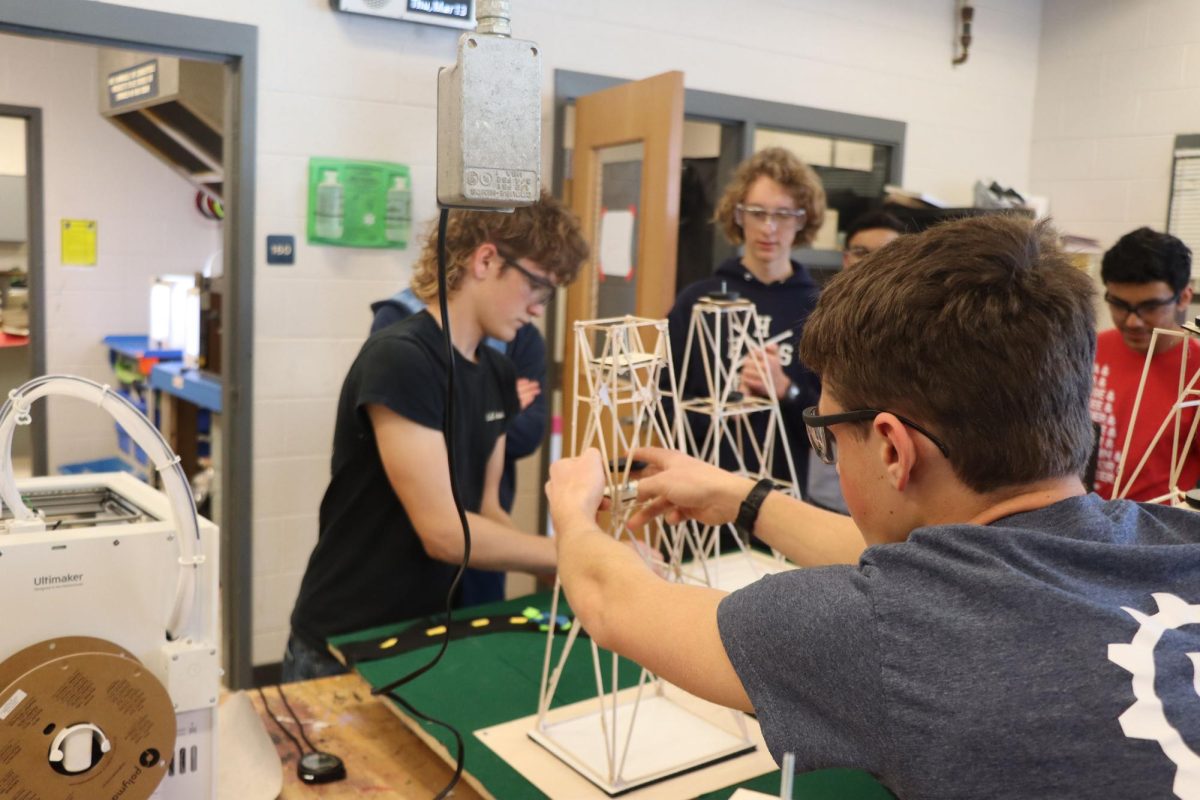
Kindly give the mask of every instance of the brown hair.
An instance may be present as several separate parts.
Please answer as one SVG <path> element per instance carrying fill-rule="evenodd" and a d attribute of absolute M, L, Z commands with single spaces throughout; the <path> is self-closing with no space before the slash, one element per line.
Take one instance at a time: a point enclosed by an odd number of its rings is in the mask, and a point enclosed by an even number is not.
<path fill-rule="evenodd" d="M 790 151 L 781 147 L 771 147 L 758 152 L 739 165 L 718 203 L 713 219 L 720 224 L 728 240 L 735 245 L 745 242 L 744 233 L 735 218 L 735 207 L 743 201 L 751 186 L 759 177 L 766 176 L 778 183 L 792 197 L 798 208 L 806 211 L 805 225 L 797 230 L 792 243 L 793 247 L 810 243 L 823 223 L 826 206 L 825 192 L 820 179 L 814 171 Z"/>
<path fill-rule="evenodd" d="M 582 263 L 588 256 L 588 246 L 581 234 L 577 217 L 544 190 L 539 200 L 530 206 L 521 207 L 510 213 L 482 211 L 452 210 L 449 214 L 446 238 L 447 289 L 451 295 L 460 287 L 465 268 L 476 249 L 484 243 L 493 243 L 503 256 L 512 259 L 528 258 L 548 272 L 558 285 L 566 285 L 574 279 Z M 437 257 L 438 235 L 436 219 L 429 227 L 421 254 L 414 266 L 411 287 L 418 298 L 428 304 L 438 297 Z"/>
<path fill-rule="evenodd" d="M 903 414 L 928 427 L 945 442 L 955 474 L 972 490 L 982 493 L 1045 479 L 1082 473 L 1094 436 L 1088 410 L 1095 345 L 1092 283 L 1084 273 L 1072 267 L 1057 246 L 1053 226 L 1010 215 L 992 215 L 941 224 L 921 234 L 901 238 L 830 280 L 804 329 L 800 356 L 846 409 L 875 408 Z"/>

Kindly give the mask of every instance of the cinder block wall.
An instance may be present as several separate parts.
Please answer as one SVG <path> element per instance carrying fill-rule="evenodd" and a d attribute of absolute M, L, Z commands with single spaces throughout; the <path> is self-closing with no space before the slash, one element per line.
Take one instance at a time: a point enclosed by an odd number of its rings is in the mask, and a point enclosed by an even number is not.
<path fill-rule="evenodd" d="M 419 220 L 433 219 L 434 194 L 436 71 L 454 60 L 456 32 L 336 13 L 322 0 L 122 0 L 124 5 L 251 24 L 260 28 L 256 282 L 254 540 L 254 662 L 268 663 L 279 659 L 300 574 L 316 537 L 318 504 L 327 479 L 336 398 L 340 383 L 368 329 L 368 305 L 407 281 L 415 250 L 381 253 L 311 246 L 304 244 L 305 166 L 310 155 L 400 161 L 413 167 L 414 213 Z M 958 204 L 969 204 L 974 179 L 988 177 L 1019 187 L 1028 183 L 1042 0 L 976 0 L 975 42 L 967 66 L 952 68 L 955 0 L 896 3 L 891 0 L 758 0 L 645 3 L 628 0 L 513 0 L 513 33 L 540 43 L 545 66 L 545 165 L 550 167 L 551 93 L 554 68 L 637 79 L 674 68 L 685 71 L 687 87 L 907 121 L 906 183 Z M 296 234 L 299 250 L 294 267 L 267 267 L 262 247 L 268 233 Z M 521 507 L 530 508 L 539 481 L 524 481 Z"/>

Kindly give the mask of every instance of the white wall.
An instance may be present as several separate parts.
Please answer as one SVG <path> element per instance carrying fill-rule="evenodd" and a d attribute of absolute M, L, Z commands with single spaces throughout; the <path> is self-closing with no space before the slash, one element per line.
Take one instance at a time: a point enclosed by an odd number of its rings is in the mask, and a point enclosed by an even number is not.
<path fill-rule="evenodd" d="M 145 333 L 148 328 L 148 292 L 152 275 L 168 272 L 194 273 L 221 243 L 220 227 L 200 216 L 193 206 L 195 189 L 98 114 L 96 47 L 0 35 L 0 103 L 42 108 L 43 135 L 47 370 L 85 376 L 104 383 L 115 382 L 101 338 L 108 334 Z M 49 401 L 49 464 L 52 470 L 60 464 L 116 455 L 116 439 L 111 417 L 74 401 L 55 399 Z M 95 267 L 62 267 L 59 225 L 63 218 L 98 220 L 98 253 Z"/>
<path fill-rule="evenodd" d="M 1189 0 L 1045 0 L 1037 87 L 1031 169 L 1032 190 L 1050 197 L 1052 214 L 1063 230 L 1098 238 L 1105 249 L 1124 233 L 1143 225 L 1165 230 L 1174 135 L 1200 132 L 1200 4 Z"/>
<path fill-rule="evenodd" d="M 253 24 L 259 27 L 260 57 L 256 279 L 254 541 L 254 661 L 259 664 L 279 659 L 298 582 L 316 535 L 318 505 L 326 483 L 337 391 L 369 325 L 368 305 L 406 281 L 415 250 L 371 253 L 304 244 L 305 172 L 310 155 L 401 161 L 414 168 L 414 215 L 423 220 L 434 216 L 436 70 L 453 61 L 457 35 L 453 31 L 333 13 L 324 0 L 122 0 L 125 5 Z M 548 112 L 554 68 L 634 78 L 681 68 L 688 87 L 901 120 L 909 123 L 904 182 L 956 203 L 970 203 L 972 181 L 983 176 L 1022 187 L 1027 181 L 1042 0 L 977 1 L 975 41 L 968 65 L 952 69 L 955 0 L 792 0 L 786 3 L 758 0 L 647 3 L 628 0 L 513 0 L 514 32 L 541 44 Z M 292 233 L 298 240 L 297 263 L 291 267 L 267 267 L 262 251 L 266 234 Z M 546 118 L 546 165 L 550 164 L 550 118 Z"/>

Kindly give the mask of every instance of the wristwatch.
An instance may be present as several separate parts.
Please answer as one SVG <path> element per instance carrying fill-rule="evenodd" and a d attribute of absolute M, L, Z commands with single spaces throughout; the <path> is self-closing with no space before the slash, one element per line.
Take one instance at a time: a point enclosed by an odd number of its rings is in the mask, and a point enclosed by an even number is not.
<path fill-rule="evenodd" d="M 754 486 L 740 505 L 738 514 L 734 524 L 735 530 L 747 541 L 752 534 L 762 504 L 768 494 L 776 486 L 771 478 L 762 478 Z"/>
<path fill-rule="evenodd" d="M 792 382 L 787 389 L 783 398 L 784 401 L 791 402 L 795 402 L 799 397 L 801 392 L 798 386 L 795 382 Z"/>

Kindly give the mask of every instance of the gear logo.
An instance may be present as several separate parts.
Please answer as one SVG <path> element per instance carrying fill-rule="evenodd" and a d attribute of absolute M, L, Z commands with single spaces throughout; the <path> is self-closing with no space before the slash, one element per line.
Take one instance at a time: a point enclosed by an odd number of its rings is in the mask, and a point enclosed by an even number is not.
<path fill-rule="evenodd" d="M 1174 794 L 1182 800 L 1200 800 L 1200 755 L 1192 751 L 1180 734 L 1167 720 L 1162 704 L 1154 689 L 1156 669 L 1154 655 L 1155 648 L 1165 631 L 1192 624 L 1200 624 L 1200 605 L 1191 605 L 1170 593 L 1153 593 L 1159 612 L 1147 615 L 1135 609 L 1121 607 L 1140 625 L 1131 642 L 1108 645 L 1108 660 L 1132 674 L 1132 687 L 1136 700 L 1118 719 L 1126 737 L 1157 741 L 1165 754 L 1177 767 L 1173 788 Z M 1200 653 L 1187 653 L 1195 668 L 1194 687 L 1200 695 Z"/>

